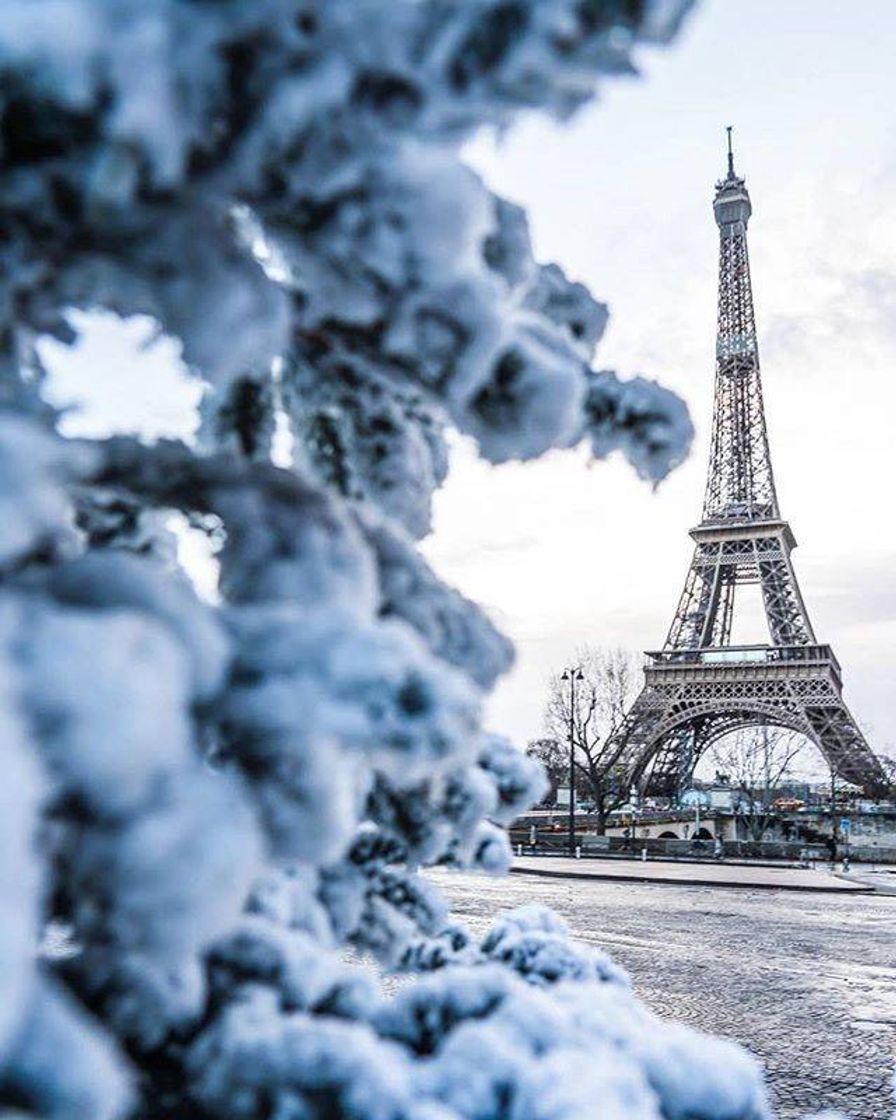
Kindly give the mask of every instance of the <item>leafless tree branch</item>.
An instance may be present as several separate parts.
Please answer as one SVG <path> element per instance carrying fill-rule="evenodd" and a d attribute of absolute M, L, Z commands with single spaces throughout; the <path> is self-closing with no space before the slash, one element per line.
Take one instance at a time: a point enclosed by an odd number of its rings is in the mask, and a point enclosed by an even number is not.
<path fill-rule="evenodd" d="M 571 724 L 576 771 L 582 776 L 582 792 L 594 803 L 598 832 L 604 831 L 608 814 L 627 799 L 629 792 L 619 763 L 626 746 L 625 737 L 619 733 L 625 714 L 640 686 L 641 672 L 639 658 L 630 651 L 585 645 L 579 648 L 573 663 L 580 668 L 584 678 L 577 686 L 575 710 L 570 712 L 570 685 L 555 674 L 549 681 L 544 723 L 547 736 L 568 748 Z"/>

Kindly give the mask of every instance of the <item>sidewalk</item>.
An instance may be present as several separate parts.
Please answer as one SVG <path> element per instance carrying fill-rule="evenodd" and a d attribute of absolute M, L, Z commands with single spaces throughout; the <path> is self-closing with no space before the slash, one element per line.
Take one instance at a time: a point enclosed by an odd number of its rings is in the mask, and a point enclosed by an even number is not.
<path fill-rule="evenodd" d="M 800 868 L 717 864 L 671 863 L 661 861 L 577 859 L 566 857 L 524 857 L 516 857 L 511 868 L 511 873 L 573 879 L 759 889 L 778 889 L 842 893 L 873 893 L 877 887 L 867 880 L 845 879 L 826 870 Z"/>

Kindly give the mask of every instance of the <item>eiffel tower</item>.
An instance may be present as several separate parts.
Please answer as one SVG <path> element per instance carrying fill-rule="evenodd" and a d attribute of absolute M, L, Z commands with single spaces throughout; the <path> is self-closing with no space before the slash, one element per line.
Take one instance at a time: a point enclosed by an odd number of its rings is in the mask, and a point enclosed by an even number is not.
<path fill-rule="evenodd" d="M 831 647 L 817 642 L 792 566 L 793 533 L 779 512 L 765 422 L 746 233 L 752 207 L 744 179 L 736 175 L 729 127 L 727 176 L 716 184 L 713 208 L 720 234 L 718 307 L 714 412 L 708 475 L 701 523 L 689 532 L 696 545 L 684 588 L 662 651 L 646 653 L 645 684 L 617 733 L 622 742 L 620 756 L 632 783 L 653 794 L 674 797 L 687 783 L 702 752 L 713 740 L 738 729 L 772 724 L 803 733 L 818 746 L 836 775 L 876 797 L 888 791 L 883 770 L 842 699 L 841 669 Z M 761 645 L 731 645 L 736 587 L 747 583 L 759 584 L 770 641 Z"/>

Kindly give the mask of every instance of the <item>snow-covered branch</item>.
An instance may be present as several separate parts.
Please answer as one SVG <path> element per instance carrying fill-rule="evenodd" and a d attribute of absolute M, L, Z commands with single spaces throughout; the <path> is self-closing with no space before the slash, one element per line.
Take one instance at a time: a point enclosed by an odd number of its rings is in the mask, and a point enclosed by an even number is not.
<path fill-rule="evenodd" d="M 591 370 L 608 313 L 578 284 L 534 260 L 523 212 L 492 194 L 460 158 L 462 144 L 481 126 L 504 127 L 532 108 L 563 118 L 592 97 L 601 78 L 630 70 L 638 46 L 672 38 L 688 0 L 394 0 L 256 0 L 249 4 L 130 0 L 7 0 L 0 8 L 0 737 L 5 765 L 0 817 L 4 867 L 0 880 L 0 1107 L 61 1120 L 353 1117 L 380 1120 L 590 1116 L 598 1100 L 608 1116 L 744 1120 L 766 1114 L 759 1073 L 743 1052 L 651 1018 L 606 956 L 571 942 L 556 919 L 537 910 L 505 918 L 481 941 L 455 925 L 422 864 L 500 872 L 510 858 L 503 826 L 542 791 L 536 767 L 480 725 L 483 695 L 510 665 L 511 647 L 477 607 L 441 583 L 414 548 L 429 526 L 431 495 L 447 475 L 446 430 L 464 430 L 495 463 L 588 441 L 598 458 L 617 448 L 654 481 L 684 456 L 692 430 L 682 403 L 655 384 Z M 62 440 L 43 396 L 39 340 L 77 341 L 72 309 L 151 317 L 206 388 L 198 443 Z M 213 544 L 220 573 L 217 602 L 202 600 L 175 561 L 169 524 L 174 514 Z M 373 973 L 344 963 L 347 945 L 424 978 L 387 997 Z"/>

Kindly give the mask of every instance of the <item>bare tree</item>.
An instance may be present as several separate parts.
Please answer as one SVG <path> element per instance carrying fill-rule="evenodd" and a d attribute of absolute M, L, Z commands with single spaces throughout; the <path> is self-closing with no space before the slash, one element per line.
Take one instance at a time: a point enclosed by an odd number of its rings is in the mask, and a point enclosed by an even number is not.
<path fill-rule="evenodd" d="M 568 777 L 568 746 L 564 743 L 555 738 L 546 737 L 529 741 L 526 750 L 526 754 L 541 763 L 549 783 L 549 789 L 543 800 L 549 804 L 555 804 L 559 787 L 564 784 Z"/>
<path fill-rule="evenodd" d="M 878 755 L 878 760 L 883 768 L 890 791 L 896 790 L 896 747 L 888 746 L 884 748 L 895 753 L 890 753 Z"/>
<path fill-rule="evenodd" d="M 707 753 L 707 761 L 714 766 L 718 777 L 727 781 L 739 795 L 735 808 L 741 815 L 753 841 L 761 841 L 767 833 L 776 814 L 775 801 L 782 784 L 793 775 L 794 759 L 806 745 L 805 737 L 790 730 L 775 727 L 747 728 L 728 735 L 712 744 Z"/>
<path fill-rule="evenodd" d="M 621 731 L 625 714 L 640 687 L 642 673 L 638 656 L 624 649 L 608 649 L 585 645 L 578 650 L 574 663 L 581 671 L 583 679 L 576 682 L 575 707 L 571 713 L 569 684 L 556 674 L 550 678 L 545 720 L 546 734 L 564 745 L 568 768 L 570 726 L 572 730 L 575 768 L 583 789 L 593 802 L 598 834 L 603 834 L 609 813 L 627 800 L 628 791 L 623 761 L 627 743 Z"/>

